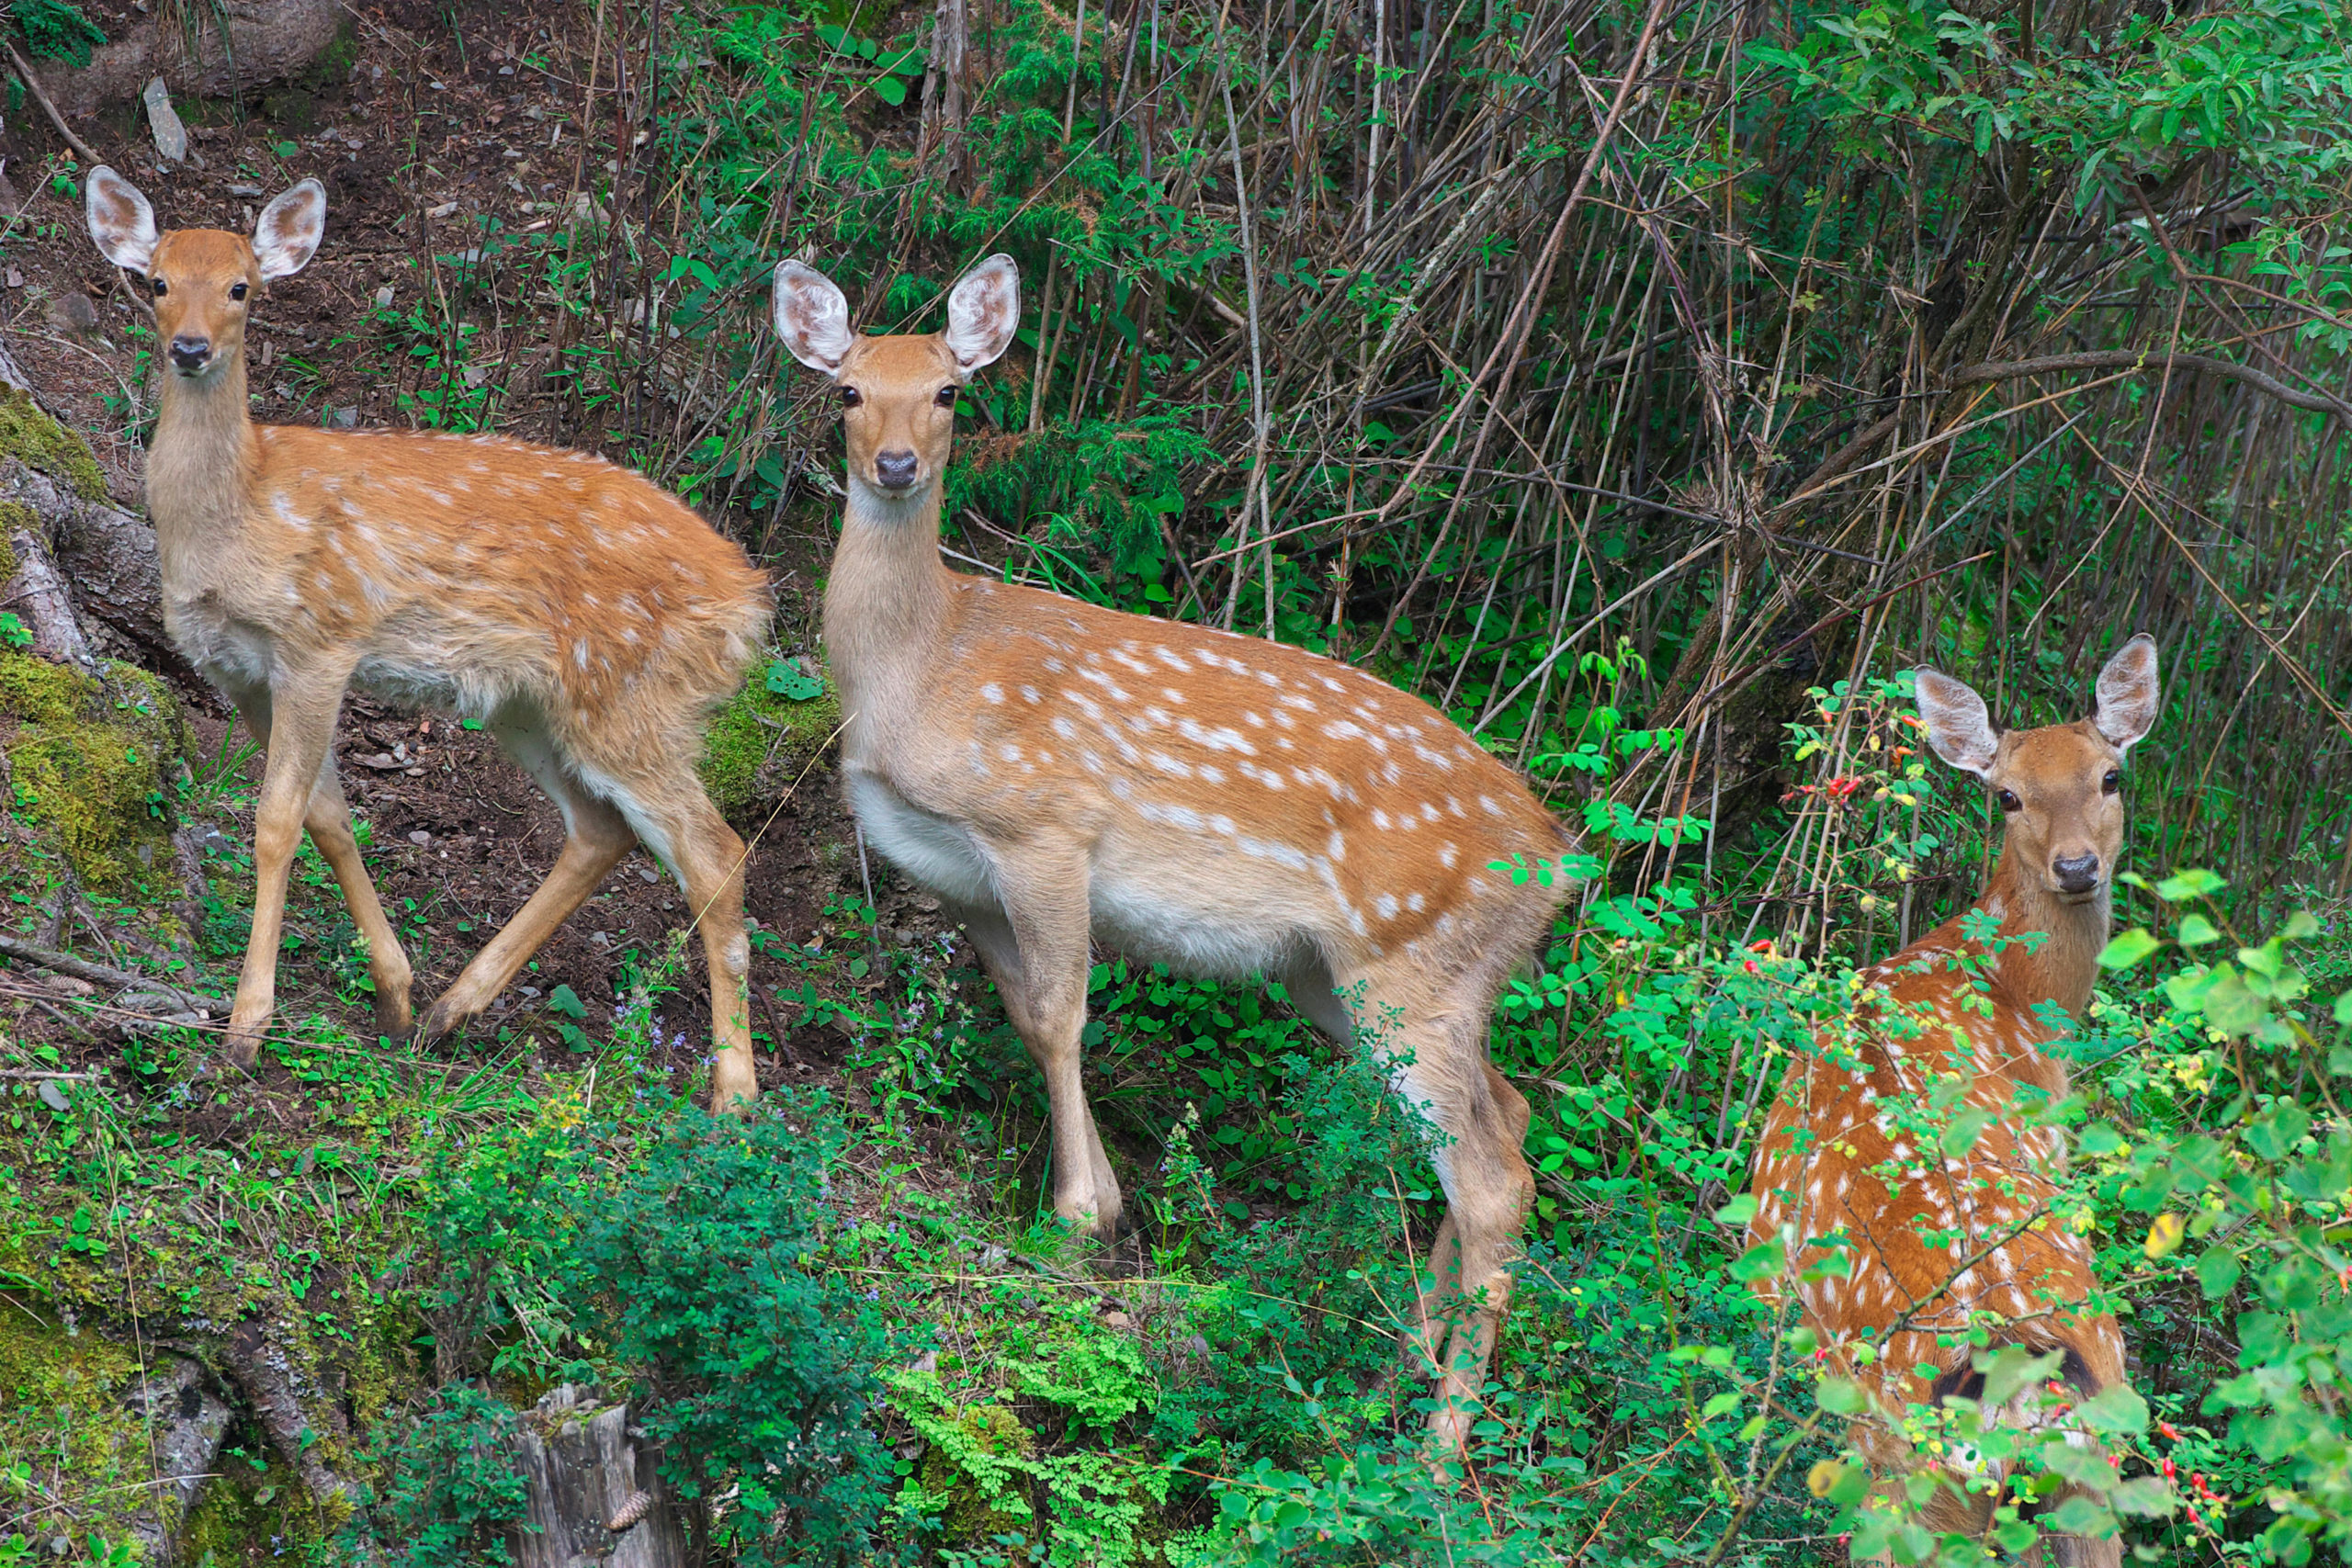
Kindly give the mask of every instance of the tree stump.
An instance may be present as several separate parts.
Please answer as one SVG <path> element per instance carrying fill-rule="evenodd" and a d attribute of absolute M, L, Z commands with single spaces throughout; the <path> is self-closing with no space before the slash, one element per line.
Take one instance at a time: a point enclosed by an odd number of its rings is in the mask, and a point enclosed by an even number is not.
<path fill-rule="evenodd" d="M 688 1555 L 683 1531 L 655 1473 L 656 1453 L 629 1434 L 627 1404 L 603 1404 L 567 1383 L 548 1393 L 524 1418 L 514 1441 L 516 1467 L 528 1485 L 528 1521 L 533 1528 L 513 1541 L 517 1568 L 686 1568 Z"/>

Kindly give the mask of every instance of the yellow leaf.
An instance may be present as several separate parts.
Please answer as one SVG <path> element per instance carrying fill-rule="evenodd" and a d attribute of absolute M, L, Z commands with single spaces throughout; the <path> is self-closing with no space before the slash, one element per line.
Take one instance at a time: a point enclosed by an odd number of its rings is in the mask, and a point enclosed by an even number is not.
<path fill-rule="evenodd" d="M 1844 1476 L 1846 1467 L 1838 1461 L 1825 1459 L 1815 1463 L 1808 1472 L 1806 1483 L 1809 1492 L 1816 1498 L 1826 1497 Z"/>
<path fill-rule="evenodd" d="M 2151 1259 L 2158 1259 L 2169 1255 L 2179 1247 L 2185 1235 L 2186 1217 L 2177 1213 L 2167 1213 L 2158 1216 L 2151 1226 L 2143 1247 L 2144 1255 Z"/>

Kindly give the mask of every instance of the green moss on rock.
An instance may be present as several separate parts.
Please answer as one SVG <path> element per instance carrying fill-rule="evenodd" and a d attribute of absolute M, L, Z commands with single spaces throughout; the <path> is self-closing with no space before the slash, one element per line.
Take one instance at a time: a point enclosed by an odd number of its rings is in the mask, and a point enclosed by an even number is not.
<path fill-rule="evenodd" d="M 86 444 L 40 408 L 28 394 L 12 388 L 0 387 L 0 457 L 10 457 L 68 483 L 84 500 L 101 501 L 107 496 L 104 476 Z"/>
<path fill-rule="evenodd" d="M 707 730 L 700 773 L 711 798 L 724 815 L 740 821 L 757 806 L 782 797 L 811 757 L 831 740 L 842 721 L 838 698 L 829 684 L 821 694 L 797 702 L 770 689 L 768 675 L 772 661 L 756 661 L 744 686 L 714 718 Z"/>
<path fill-rule="evenodd" d="M 70 1484 L 60 1499 L 64 1512 L 50 1520 L 76 1537 L 95 1532 L 112 1540 L 127 1540 L 137 1504 L 151 1494 L 151 1457 L 141 1423 L 125 1399 L 138 1365 L 130 1350 L 90 1332 L 76 1333 L 32 1315 L 21 1305 L 0 1303 L 0 1474 L 23 1462 L 37 1475 L 64 1477 Z"/>
<path fill-rule="evenodd" d="M 164 788 L 169 768 L 185 748 L 178 707 L 159 678 L 132 665 L 110 661 L 97 678 L 27 654 L 0 652 L 0 746 L 5 746 L 15 787 L 7 807 L 53 834 L 78 874 L 89 885 L 112 888 L 147 880 L 146 873 L 172 875 Z"/>
<path fill-rule="evenodd" d="M 230 1444 L 197 1497 L 178 1544 L 184 1561 L 226 1568 L 238 1563 L 281 1568 L 284 1563 L 321 1562 L 334 1528 L 303 1486 L 300 1479 L 258 1432 L 248 1427 L 232 1431 Z"/>

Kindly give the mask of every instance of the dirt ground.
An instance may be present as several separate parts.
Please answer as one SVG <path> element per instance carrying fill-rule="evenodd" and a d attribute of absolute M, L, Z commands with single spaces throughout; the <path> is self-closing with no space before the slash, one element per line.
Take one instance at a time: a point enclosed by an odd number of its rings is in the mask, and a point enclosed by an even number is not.
<path fill-rule="evenodd" d="M 249 227 L 266 197 L 308 175 L 328 185 L 326 243 L 305 272 L 272 286 L 254 314 L 247 355 L 259 421 L 401 427 L 414 379 L 366 336 L 370 310 L 420 288 L 446 287 L 434 261 L 492 221 L 517 232 L 547 228 L 595 180 L 581 134 L 582 86 L 591 66 L 587 13 L 537 0 L 526 6 L 464 5 L 452 13 L 424 3 L 356 10 L 356 54 L 338 78 L 270 92 L 245 105 L 178 101 L 196 154 L 187 165 L 161 165 L 142 117 L 125 105 L 74 129 L 152 199 L 163 227 Z M 355 697 L 338 730 L 336 754 L 354 810 L 373 828 L 370 869 L 416 964 L 419 1012 L 540 882 L 562 841 L 560 820 L 544 795 L 484 736 L 432 715 L 400 713 Z M 9 246 L 0 271 L 0 337 L 48 406 L 88 436 L 119 503 L 141 506 L 141 410 L 148 399 L 130 328 L 147 309 L 86 238 L 78 195 L 56 185 L 63 144 L 36 111 L 9 117 L 0 137 L 0 198 L 36 222 L 37 243 Z M 747 874 L 749 914 L 776 941 L 839 942 L 842 922 L 823 913 L 837 896 L 864 892 L 866 878 L 827 757 L 782 802 L 765 801 L 739 828 L 754 844 Z M 681 889 L 640 850 L 550 940 L 481 1028 L 551 1032 L 546 995 L 566 984 L 592 1009 L 611 1003 L 636 957 L 661 953 L 666 933 L 684 923 Z M 364 1029 L 366 1008 L 326 963 L 344 916 L 332 890 L 297 882 L 288 919 L 300 942 L 279 964 L 279 1023 L 323 1011 Z M 786 654 L 811 649 L 817 608 L 808 589 L 831 547 L 831 509 L 761 521 L 762 560 L 777 587 L 777 644 Z M 529 333 L 514 333 L 498 371 L 515 385 L 496 423 L 504 434 L 557 444 L 601 445 L 560 396 L 531 392 Z M 844 1043 L 831 1028 L 791 1029 L 756 961 L 754 1030 L 781 1043 L 761 1055 L 763 1083 L 831 1075 Z M 884 942 L 903 945 L 937 936 L 936 904 L 871 865 Z M 245 739 L 215 693 L 184 686 L 196 759 L 232 759 Z M 690 978 L 667 1010 L 679 1050 L 707 1053 L 707 998 L 696 943 Z M 239 852 L 252 842 L 248 789 L 222 789 L 212 820 Z M 227 990 L 235 961 L 214 955 L 205 968 Z M 741 519 L 713 518 L 721 530 L 745 536 Z M 259 759 L 242 764 L 246 784 L 258 784 Z"/>

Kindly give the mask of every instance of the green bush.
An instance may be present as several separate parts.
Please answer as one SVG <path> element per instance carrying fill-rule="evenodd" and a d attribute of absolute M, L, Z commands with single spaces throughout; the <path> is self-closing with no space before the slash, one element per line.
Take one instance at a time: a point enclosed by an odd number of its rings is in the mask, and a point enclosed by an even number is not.
<path fill-rule="evenodd" d="M 505 1344 L 495 1360 L 630 1391 L 637 1420 L 663 1449 L 662 1472 L 700 1550 L 749 1567 L 847 1560 L 865 1551 L 887 1496 L 888 1460 L 865 1421 L 888 1338 L 873 1307 L 839 1280 L 813 1268 L 832 1219 L 824 1171 L 842 1137 L 820 1100 L 774 1100 L 774 1113 L 741 1125 L 666 1100 L 647 1102 L 645 1122 L 581 1120 L 557 1111 L 535 1126 L 472 1146 L 437 1175 L 431 1228 L 455 1282 L 442 1303 L 450 1328 Z"/>
<path fill-rule="evenodd" d="M 499 1401 L 467 1383 L 451 1383 L 435 1392 L 429 1407 L 382 1445 L 377 1457 L 386 1474 L 378 1497 L 354 1516 L 344 1540 L 356 1555 L 363 1540 L 381 1552 L 385 1568 L 505 1568 L 514 1562 L 506 1540 L 526 1517 L 526 1487 L 506 1459 L 506 1439 L 516 1423 L 515 1414 Z"/>

